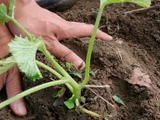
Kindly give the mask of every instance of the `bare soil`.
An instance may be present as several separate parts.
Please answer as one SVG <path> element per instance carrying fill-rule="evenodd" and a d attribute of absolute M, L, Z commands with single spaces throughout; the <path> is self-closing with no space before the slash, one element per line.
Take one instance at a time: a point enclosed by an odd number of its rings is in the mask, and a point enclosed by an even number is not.
<path fill-rule="evenodd" d="M 115 37 L 112 42 L 106 42 L 99 40 L 96 41 L 92 58 L 92 69 L 96 72 L 96 76 L 92 77 L 89 84 L 100 85 L 108 84 L 111 88 L 92 88 L 92 90 L 115 106 L 113 107 L 98 97 L 89 90 L 85 88 L 82 94 L 86 99 L 87 101 L 84 106 L 89 109 L 98 113 L 109 115 L 111 120 L 160 120 L 160 2 L 153 2 L 151 8 L 133 12 L 132 10 L 139 9 L 139 7 L 130 3 L 111 5 L 106 8 L 102 17 L 100 29 Z M 27 104 L 28 114 L 24 117 L 18 117 L 13 114 L 9 107 L 0 110 L 0 120 L 98 120 L 97 118 L 93 118 L 77 109 L 68 110 L 64 105 L 57 106 L 53 106 L 53 103 L 55 103 L 56 99 L 52 96 L 58 88 L 49 88 L 30 95 L 25 98 Z M 79 0 L 75 6 L 69 10 L 58 14 L 67 20 L 94 24 L 99 4 L 99 1 L 89 0 Z M 89 42 L 89 38 L 77 38 L 66 40 L 63 43 L 75 52 L 85 60 L 87 46 Z M 44 82 L 49 81 L 54 77 L 46 71 L 42 70 L 44 77 L 44 79 L 34 82 L 28 81 L 24 76 L 23 81 L 23 88 L 27 89 Z M 135 68 L 141 71 L 145 74 L 140 78 L 141 84 L 134 84 L 130 82 L 131 78 L 135 80 L 134 76 L 139 74 L 142 72 L 134 73 Z M 118 96 L 125 102 L 125 107 L 115 102 L 112 98 L 113 94 Z M 40 53 L 38 53 L 37 58 L 46 63 L 49 64 L 45 57 Z M 6 99 L 5 91 L 3 90 L 0 95 L 0 102 Z M 63 101 L 63 98 L 57 100 L 58 101 Z M 132 11 L 131 14 L 127 11 Z M 67 93 L 66 96 L 70 96 Z"/>

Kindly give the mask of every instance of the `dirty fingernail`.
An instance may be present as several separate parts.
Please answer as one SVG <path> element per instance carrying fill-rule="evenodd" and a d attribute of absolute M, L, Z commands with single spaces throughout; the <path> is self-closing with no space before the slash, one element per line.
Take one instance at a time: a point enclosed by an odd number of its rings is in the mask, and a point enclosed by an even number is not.
<path fill-rule="evenodd" d="M 111 41 L 112 39 L 113 41 L 113 37 L 109 35 L 107 36 L 107 40 Z"/>
<path fill-rule="evenodd" d="M 20 102 L 21 103 L 17 103 L 17 113 L 19 116 L 23 116 L 27 114 L 27 111 L 25 107 L 24 103 Z"/>
<path fill-rule="evenodd" d="M 73 63 L 75 67 L 81 70 L 83 70 L 85 68 L 85 64 L 83 60 L 79 59 L 76 59 Z"/>

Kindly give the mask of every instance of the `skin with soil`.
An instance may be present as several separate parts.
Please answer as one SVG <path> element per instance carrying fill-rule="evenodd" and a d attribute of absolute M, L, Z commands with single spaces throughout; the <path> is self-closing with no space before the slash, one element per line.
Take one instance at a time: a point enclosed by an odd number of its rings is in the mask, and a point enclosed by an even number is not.
<path fill-rule="evenodd" d="M 82 94 L 87 100 L 84 106 L 88 109 L 100 113 L 112 116 L 111 120 L 159 120 L 160 118 L 160 60 L 160 3 L 156 2 L 152 4 L 152 8 L 136 12 L 129 14 L 125 14 L 125 12 L 140 8 L 132 4 L 121 4 L 111 5 L 106 8 L 102 17 L 100 28 L 114 37 L 114 41 L 108 42 L 97 40 L 93 51 L 92 62 L 92 69 L 96 72 L 96 76 L 91 78 L 89 84 L 102 85 L 107 84 L 111 87 L 106 89 L 102 88 L 92 88 L 95 92 L 103 97 L 115 106 L 114 108 L 97 97 L 90 91 L 86 89 L 83 90 Z M 25 99 L 27 104 L 28 114 L 24 117 L 16 117 L 9 108 L 5 108 L 0 111 L 0 120 L 99 120 L 83 113 L 77 109 L 69 110 L 64 105 L 53 106 L 53 102 L 57 99 L 52 96 L 59 87 L 54 88 L 50 88 L 28 96 Z M 93 24 L 96 18 L 99 1 L 87 0 L 79 0 L 75 6 L 66 12 L 58 13 L 59 15 L 68 20 L 73 21 L 84 22 Z M 142 86 L 129 84 L 128 81 L 132 72 L 135 67 L 143 69 L 150 77 L 152 83 L 150 88 Z M 77 38 L 75 39 L 70 39 L 63 43 L 84 59 L 85 59 L 87 48 L 89 38 Z M 27 78 L 23 77 L 23 88 L 27 89 L 32 87 L 55 78 L 45 70 L 41 70 L 45 79 L 34 82 L 28 81 Z M 112 95 L 118 95 L 125 103 L 125 107 L 115 103 L 112 99 Z M 37 58 L 49 65 L 50 65 L 42 53 L 38 53 Z M 6 100 L 5 90 L 2 90 L 0 96 L 0 101 Z M 63 101 L 63 97 L 57 101 Z"/>

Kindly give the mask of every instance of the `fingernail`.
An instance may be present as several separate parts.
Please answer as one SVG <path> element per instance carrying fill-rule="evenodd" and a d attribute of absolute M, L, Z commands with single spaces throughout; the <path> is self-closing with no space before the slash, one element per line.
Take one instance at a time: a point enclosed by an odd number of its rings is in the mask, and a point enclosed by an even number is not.
<path fill-rule="evenodd" d="M 73 63 L 75 67 L 81 70 L 83 70 L 85 68 L 85 64 L 83 60 L 79 59 L 76 59 Z"/>
<path fill-rule="evenodd" d="M 113 40 L 113 37 L 109 35 L 107 38 L 109 41 Z"/>
<path fill-rule="evenodd" d="M 25 107 L 24 103 L 20 102 L 21 103 L 17 103 L 17 113 L 19 116 L 23 116 L 27 114 L 27 111 Z"/>

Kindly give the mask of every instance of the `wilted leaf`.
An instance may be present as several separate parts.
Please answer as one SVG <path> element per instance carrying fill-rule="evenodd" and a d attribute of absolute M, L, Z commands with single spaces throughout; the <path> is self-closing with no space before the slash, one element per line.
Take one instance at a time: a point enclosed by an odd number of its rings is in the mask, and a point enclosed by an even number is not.
<path fill-rule="evenodd" d="M 54 101 L 53 106 L 58 107 L 56 106 L 64 105 L 64 98 L 63 97 L 59 97 Z"/>
<path fill-rule="evenodd" d="M 122 99 L 115 95 L 111 97 L 113 98 L 113 100 L 122 105 L 125 105 L 123 101 L 121 100 Z"/>
<path fill-rule="evenodd" d="M 150 76 L 149 75 L 145 73 L 139 68 L 134 68 L 131 75 L 130 79 L 127 81 L 131 84 L 136 84 L 141 86 L 145 86 L 149 88 L 150 86 L 151 88 L 152 81 L 151 83 Z"/>
<path fill-rule="evenodd" d="M 0 60 L 0 74 L 2 74 L 10 69 L 17 64 L 16 63 L 16 62 L 13 56 L 12 56 L 10 57 L 9 57 L 3 60 Z"/>
<path fill-rule="evenodd" d="M 37 50 L 39 45 L 40 45 L 42 41 L 38 40 L 33 41 L 29 41 L 27 38 L 23 38 L 16 36 L 14 40 L 10 43 L 9 42 L 10 51 L 14 57 L 20 70 L 26 74 L 29 78 L 33 80 L 37 79 L 42 78 L 42 76 L 39 69 L 36 64 L 36 58 L 35 60 Z"/>

